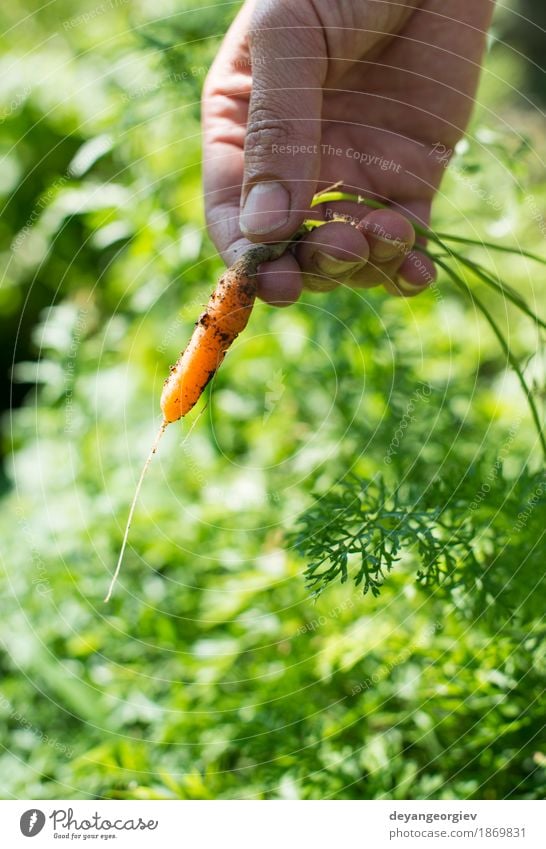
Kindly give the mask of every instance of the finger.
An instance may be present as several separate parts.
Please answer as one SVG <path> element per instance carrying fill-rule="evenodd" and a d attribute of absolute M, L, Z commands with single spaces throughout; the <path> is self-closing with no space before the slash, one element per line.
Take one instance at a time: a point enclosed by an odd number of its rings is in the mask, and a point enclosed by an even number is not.
<path fill-rule="evenodd" d="M 437 273 L 433 261 L 419 250 L 413 250 L 408 252 L 398 270 L 398 276 L 392 283 L 392 287 L 384 286 L 393 294 L 405 297 L 413 297 L 425 290 L 436 281 Z M 431 198 L 420 198 L 403 201 L 393 202 L 392 207 L 396 209 L 422 227 L 428 229 L 430 224 L 431 212 Z M 428 240 L 422 233 L 417 232 L 416 241 L 417 246 L 425 246 Z"/>
<path fill-rule="evenodd" d="M 372 211 L 362 218 L 356 229 L 365 236 L 370 246 L 370 258 L 372 262 L 379 264 L 390 263 L 398 259 L 401 264 L 406 254 L 411 250 L 415 242 L 415 231 L 409 220 L 404 215 L 390 209 Z"/>
<path fill-rule="evenodd" d="M 302 274 L 298 263 L 291 253 L 286 253 L 280 259 L 260 265 L 258 272 L 258 296 L 263 300 L 273 306 L 287 306 L 298 300 L 302 290 Z M 231 265 L 245 253 L 254 244 L 244 238 L 240 238 L 225 250 L 223 257 L 227 265 Z"/>
<path fill-rule="evenodd" d="M 413 297 L 428 288 L 436 279 L 436 269 L 432 260 L 426 255 L 419 251 L 410 251 L 404 260 L 398 271 L 398 277 L 396 284 L 402 294 L 406 297 Z"/>
<path fill-rule="evenodd" d="M 258 294 L 261 299 L 273 306 L 282 307 L 289 306 L 299 299 L 302 289 L 302 275 L 298 263 L 291 254 L 287 253 L 274 262 L 263 263 L 259 268 L 258 277 Z"/>
<path fill-rule="evenodd" d="M 349 281 L 349 285 L 361 288 L 371 288 L 382 284 L 390 291 L 389 285 L 394 282 L 399 269 L 403 264 L 415 241 L 415 233 L 413 227 L 406 217 L 397 212 L 389 209 L 371 211 L 361 219 L 356 228 L 368 241 L 370 248 L 370 254 L 368 263 L 354 272 Z"/>
<path fill-rule="evenodd" d="M 243 234 L 253 241 L 285 239 L 292 235 L 300 224 L 309 205 L 319 176 L 322 102 L 322 90 L 327 68 L 327 58 L 321 24 L 312 6 L 303 0 L 299 8 L 289 3 L 267 4 L 259 7 L 252 19 L 249 35 L 249 41 L 253 74 L 245 147 L 244 176 L 240 225 Z M 300 25 L 303 17 L 307 25 Z"/>
<path fill-rule="evenodd" d="M 389 263 L 377 264 L 370 260 L 366 265 L 349 278 L 347 284 L 356 288 L 371 288 L 381 285 L 391 294 L 398 296 L 411 297 L 423 291 L 436 280 L 436 269 L 429 257 L 419 251 L 411 250 L 402 261 L 394 260 Z"/>
<path fill-rule="evenodd" d="M 425 228 L 429 228 L 431 213 L 431 199 L 425 198 L 423 199 L 414 199 L 403 201 L 391 202 L 391 208 L 397 211 L 411 221 Z M 421 233 L 416 232 L 416 243 L 426 245 L 427 239 Z"/>
<path fill-rule="evenodd" d="M 347 285 L 357 288 L 373 288 L 382 285 L 390 291 L 389 287 L 395 280 L 402 260 L 397 256 L 395 259 L 388 262 L 378 263 L 370 259 L 366 265 L 356 271 L 347 281 Z"/>
<path fill-rule="evenodd" d="M 338 222 L 332 222 L 317 228 L 299 241 L 296 250 L 296 257 L 303 272 L 305 288 L 316 291 L 324 291 L 334 288 L 339 284 L 345 282 L 366 263 L 369 255 L 369 247 L 366 238 L 350 225 Z"/>

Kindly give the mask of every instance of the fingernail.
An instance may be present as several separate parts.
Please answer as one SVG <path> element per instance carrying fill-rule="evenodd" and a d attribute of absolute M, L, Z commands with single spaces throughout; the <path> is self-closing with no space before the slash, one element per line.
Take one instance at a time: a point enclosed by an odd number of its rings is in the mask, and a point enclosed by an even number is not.
<path fill-rule="evenodd" d="M 253 185 L 250 189 L 244 203 L 240 217 L 240 227 L 244 233 L 254 235 L 262 235 L 276 230 L 288 221 L 290 205 L 290 197 L 288 191 L 279 182 L 264 182 Z"/>
<path fill-rule="evenodd" d="M 413 294 L 425 289 L 431 281 L 424 279 L 423 282 L 415 283 L 411 283 L 399 275 L 397 279 L 397 284 L 400 289 L 409 294 Z"/>
<path fill-rule="evenodd" d="M 331 279 L 327 279 L 310 274 L 303 274 L 303 285 L 306 290 L 316 292 L 324 292 L 331 291 L 338 287 L 339 283 L 335 280 Z"/>
<path fill-rule="evenodd" d="M 314 263 L 317 269 L 322 273 L 328 276 L 336 278 L 348 276 L 364 263 L 361 261 L 348 261 L 340 260 L 322 251 L 317 251 L 314 255 Z"/>
<path fill-rule="evenodd" d="M 402 244 L 400 241 L 394 241 L 388 240 L 375 236 L 373 242 L 371 250 L 374 258 L 380 261 L 389 261 L 400 255 Z"/>

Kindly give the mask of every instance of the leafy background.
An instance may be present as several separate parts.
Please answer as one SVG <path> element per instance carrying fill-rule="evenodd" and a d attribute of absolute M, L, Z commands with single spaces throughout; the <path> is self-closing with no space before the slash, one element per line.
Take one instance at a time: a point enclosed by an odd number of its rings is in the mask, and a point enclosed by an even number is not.
<path fill-rule="evenodd" d="M 102 604 L 138 472 L 157 426 L 160 387 L 221 267 L 204 229 L 200 169 L 199 93 L 209 63 L 238 4 L 110 0 L 86 6 L 66 0 L 45 5 L 19 0 L 0 9 L 2 102 L 0 353 L 2 418 L 0 773 L 3 798 L 542 798 L 546 789 L 544 738 L 544 513 L 546 486 L 537 438 L 517 382 L 483 317 L 444 278 L 425 296 L 405 303 L 375 291 L 310 294 L 285 312 L 260 305 L 211 388 L 207 407 L 189 437 L 189 422 L 169 428 L 145 483 L 120 584 L 109 607 Z M 471 130 L 446 177 L 434 216 L 438 229 L 541 250 L 544 241 L 546 196 L 540 99 L 545 95 L 537 27 L 515 13 L 538 20 L 539 4 L 499 9 Z M 534 326 L 469 277 L 507 333 L 543 408 L 545 354 Z M 505 276 L 541 312 L 543 276 L 525 259 L 475 248 L 468 252 Z M 373 555 L 382 539 L 387 561 L 365 560 L 371 591 L 358 578 L 365 538 Z M 317 596 L 308 584 L 324 561 L 335 579 Z"/>

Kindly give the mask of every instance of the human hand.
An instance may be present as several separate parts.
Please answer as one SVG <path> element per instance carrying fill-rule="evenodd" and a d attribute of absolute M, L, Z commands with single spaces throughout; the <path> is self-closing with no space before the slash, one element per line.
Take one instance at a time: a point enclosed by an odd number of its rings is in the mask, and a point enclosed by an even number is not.
<path fill-rule="evenodd" d="M 426 225 L 448 158 L 436 151 L 451 151 L 464 132 L 471 112 L 487 30 L 495 0 L 297 0 L 247 0 L 228 32 L 207 78 L 203 92 L 204 174 L 207 220 L 211 236 L 226 263 L 231 264 L 251 242 L 280 241 L 291 237 L 307 216 L 314 192 L 341 179 L 346 190 L 386 203 L 389 209 L 368 212 L 353 203 L 335 203 L 335 210 L 317 206 L 311 217 L 327 219 L 342 212 L 358 225 L 332 220 L 300 239 L 295 251 L 259 268 L 259 295 L 270 303 L 285 305 L 297 300 L 304 284 L 313 289 L 331 288 L 339 283 L 363 288 L 382 284 L 393 294 L 409 296 L 419 293 L 434 279 L 434 266 L 425 255 L 414 249 L 415 233 L 409 218 Z"/>

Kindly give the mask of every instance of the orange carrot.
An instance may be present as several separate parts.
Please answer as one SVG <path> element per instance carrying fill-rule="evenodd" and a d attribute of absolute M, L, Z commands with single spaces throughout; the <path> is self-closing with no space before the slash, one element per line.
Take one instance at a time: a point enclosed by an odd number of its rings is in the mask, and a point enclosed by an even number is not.
<path fill-rule="evenodd" d="M 188 413 L 197 402 L 223 360 L 227 350 L 247 324 L 256 296 L 256 271 L 260 264 L 280 256 L 287 249 L 285 244 L 259 245 L 250 249 L 224 273 L 210 298 L 206 309 L 197 321 L 191 339 L 175 365 L 171 367 L 171 372 L 164 385 L 161 400 L 161 407 L 166 425 L 174 422 Z"/>
<path fill-rule="evenodd" d="M 287 242 L 271 245 L 257 245 L 252 247 L 223 274 L 215 290 L 210 297 L 207 307 L 196 323 L 191 339 L 175 365 L 171 367 L 170 375 L 165 382 L 161 399 L 163 421 L 141 472 L 130 509 L 118 561 L 105 601 L 109 601 L 120 570 L 133 515 L 144 477 L 166 427 L 187 414 L 197 402 L 223 360 L 227 350 L 247 324 L 256 297 L 257 287 L 257 270 L 260 264 L 280 257 L 286 250 Z"/>

